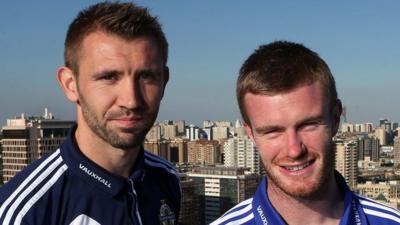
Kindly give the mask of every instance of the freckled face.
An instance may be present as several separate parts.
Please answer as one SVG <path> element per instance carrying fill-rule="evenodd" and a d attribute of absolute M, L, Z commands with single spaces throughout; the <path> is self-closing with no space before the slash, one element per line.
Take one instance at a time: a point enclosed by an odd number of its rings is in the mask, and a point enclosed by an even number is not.
<path fill-rule="evenodd" d="M 310 85 L 301 86 L 289 92 L 272 95 L 264 95 L 247 93 L 244 98 L 244 104 L 250 123 L 245 125 L 248 135 L 252 138 L 259 150 L 267 173 L 269 191 L 273 189 L 283 192 L 290 196 L 304 198 L 315 197 L 323 191 L 333 175 L 333 167 L 334 153 L 332 143 L 332 138 L 336 132 L 340 114 L 331 111 L 324 96 L 322 86 L 318 81 Z"/>
<path fill-rule="evenodd" d="M 113 35 L 105 34 L 101 32 L 90 33 L 84 40 L 79 55 L 79 73 L 77 77 L 77 82 L 79 98 L 78 111 L 78 126 L 88 126 L 94 135 L 116 148 L 128 149 L 141 145 L 147 133 L 155 121 L 168 77 L 168 69 L 165 65 L 155 41 L 149 37 L 139 37 L 128 41 Z"/>

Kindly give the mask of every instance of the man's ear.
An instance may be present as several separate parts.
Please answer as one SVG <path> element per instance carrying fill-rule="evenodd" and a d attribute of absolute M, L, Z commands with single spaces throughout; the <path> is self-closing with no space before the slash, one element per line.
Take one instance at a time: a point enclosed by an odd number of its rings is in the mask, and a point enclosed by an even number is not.
<path fill-rule="evenodd" d="M 77 79 L 70 68 L 66 67 L 59 67 L 57 71 L 57 80 L 64 93 L 68 99 L 72 102 L 77 102 L 79 98 L 79 96 L 77 88 Z"/>
<path fill-rule="evenodd" d="M 332 126 L 332 136 L 336 135 L 337 131 L 338 131 L 340 122 L 340 118 L 342 114 L 343 110 L 341 101 L 339 100 L 341 99 L 337 99 L 335 103 L 335 105 L 333 109 L 333 113 L 332 117 L 333 121 Z"/>
<path fill-rule="evenodd" d="M 252 129 L 250 125 L 245 122 L 243 122 L 243 125 L 249 138 L 250 138 L 253 143 L 255 143 L 254 141 L 254 137 Z"/>

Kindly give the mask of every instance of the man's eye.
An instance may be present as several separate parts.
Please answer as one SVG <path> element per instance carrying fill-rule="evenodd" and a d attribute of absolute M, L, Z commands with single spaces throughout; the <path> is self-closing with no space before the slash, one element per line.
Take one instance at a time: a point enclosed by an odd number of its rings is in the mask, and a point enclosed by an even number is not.
<path fill-rule="evenodd" d="M 311 122 L 313 123 L 308 123 L 303 125 L 302 128 L 303 130 L 310 131 L 314 130 L 318 128 L 319 124 L 318 122 Z"/>
<path fill-rule="evenodd" d="M 105 75 L 100 78 L 103 80 L 111 80 L 109 81 L 113 80 L 116 80 L 117 79 L 115 75 L 109 74 L 110 75 Z"/>
<path fill-rule="evenodd" d="M 144 72 L 140 74 L 140 79 L 141 79 L 147 82 L 154 82 L 159 80 L 160 79 L 160 75 L 152 72 Z"/>
<path fill-rule="evenodd" d="M 279 136 L 281 132 L 278 130 L 269 130 L 265 131 L 257 132 L 257 136 L 262 137 L 264 137 L 268 139 L 272 139 L 277 137 Z"/>

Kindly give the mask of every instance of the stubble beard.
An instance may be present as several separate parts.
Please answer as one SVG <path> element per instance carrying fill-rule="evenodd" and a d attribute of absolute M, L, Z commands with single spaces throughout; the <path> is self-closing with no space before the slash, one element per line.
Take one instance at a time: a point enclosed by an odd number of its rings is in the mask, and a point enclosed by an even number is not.
<path fill-rule="evenodd" d="M 104 120 L 100 120 L 96 115 L 96 114 L 87 103 L 82 95 L 79 95 L 80 103 L 81 108 L 84 119 L 93 133 L 100 138 L 105 142 L 109 144 L 115 148 L 126 150 L 138 147 L 142 145 L 146 135 L 153 125 L 157 115 L 158 109 L 154 113 L 146 112 L 134 112 L 137 113 L 145 114 L 143 118 L 140 122 L 137 127 L 131 128 L 114 128 L 107 126 L 107 114 L 120 114 L 133 113 L 123 109 L 119 112 L 107 112 L 105 116 Z M 132 135 L 132 137 L 126 138 L 122 137 L 119 133 L 123 133 L 127 134 Z"/>
<path fill-rule="evenodd" d="M 330 180 L 333 175 L 334 165 L 334 151 L 331 144 L 326 150 L 326 155 L 325 153 L 322 159 L 323 161 L 318 173 L 312 181 L 315 183 L 311 185 L 306 184 L 302 186 L 293 187 L 288 185 L 283 181 L 281 176 L 272 170 L 270 165 L 266 165 L 265 169 L 267 176 L 269 186 L 275 186 L 278 190 L 291 197 L 296 199 L 309 200 L 315 200 L 320 199 L 325 196 L 326 190 L 327 192 L 330 184 Z M 304 181 L 303 180 L 299 180 L 299 183 Z"/>

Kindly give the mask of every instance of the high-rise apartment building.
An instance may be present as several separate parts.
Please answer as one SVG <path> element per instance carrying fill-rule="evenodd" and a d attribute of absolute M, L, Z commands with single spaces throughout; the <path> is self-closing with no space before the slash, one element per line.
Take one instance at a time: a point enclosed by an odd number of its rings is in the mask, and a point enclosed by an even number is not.
<path fill-rule="evenodd" d="M 213 140 L 213 132 L 212 127 L 206 127 L 208 128 L 203 128 L 202 130 L 205 134 L 207 138 L 205 139 L 209 140 Z"/>
<path fill-rule="evenodd" d="M 184 163 L 188 162 L 187 147 L 187 141 L 186 139 L 176 138 L 177 139 L 161 140 L 146 140 L 144 143 L 144 148 L 150 152 L 166 159 L 173 163 Z"/>
<path fill-rule="evenodd" d="M 370 133 L 373 132 L 373 123 L 368 123 L 370 122 L 366 123 L 365 124 L 365 131 L 366 133 Z"/>
<path fill-rule="evenodd" d="M 209 128 L 214 126 L 214 122 L 209 120 L 205 120 L 204 122 L 203 120 L 203 128 Z"/>
<path fill-rule="evenodd" d="M 177 120 L 179 121 L 175 121 L 174 123 L 177 127 L 177 131 L 179 136 L 184 136 L 185 134 L 185 120 Z"/>
<path fill-rule="evenodd" d="M 186 128 L 186 138 L 190 140 L 190 141 L 194 141 L 200 139 L 200 128 L 194 125 L 190 125 L 190 126 Z"/>
<path fill-rule="evenodd" d="M 365 132 L 365 129 L 364 124 L 354 124 L 354 132 L 356 132 L 360 133 Z"/>
<path fill-rule="evenodd" d="M 386 118 L 380 118 L 379 121 L 379 126 L 381 127 L 386 123 L 390 121 Z"/>
<path fill-rule="evenodd" d="M 369 157 L 370 161 L 378 162 L 380 158 L 380 141 L 378 138 L 374 137 L 362 137 L 357 140 L 358 156 L 358 160 L 365 160 L 365 157 Z"/>
<path fill-rule="evenodd" d="M 347 184 L 353 189 L 357 186 L 357 176 L 358 172 L 357 161 L 358 157 L 357 156 L 357 142 L 352 140 L 336 140 L 335 143 L 336 152 L 335 159 L 335 168 L 345 179 Z"/>
<path fill-rule="evenodd" d="M 236 120 L 235 125 L 230 132 L 231 135 L 234 136 L 247 136 L 245 129 L 240 120 Z"/>
<path fill-rule="evenodd" d="M 259 154 L 257 149 L 254 143 L 246 136 L 240 136 L 238 137 L 229 138 L 226 143 L 225 141 L 224 148 L 224 165 L 228 167 L 235 167 L 250 168 L 250 171 L 257 174 L 261 174 L 264 172 Z"/>
<path fill-rule="evenodd" d="M 213 136 L 213 140 L 217 140 L 226 139 L 229 137 L 229 127 L 224 127 L 216 126 L 218 127 L 213 127 L 212 130 Z"/>
<path fill-rule="evenodd" d="M 343 123 L 342 122 L 340 131 L 343 133 L 349 133 L 347 132 L 351 133 L 354 132 L 354 125 L 350 123 Z"/>
<path fill-rule="evenodd" d="M 240 202 L 251 197 L 255 191 L 261 178 L 261 176 L 251 173 L 242 168 L 210 167 L 193 168 L 192 171 L 186 174 L 193 179 L 196 184 L 196 192 L 200 198 L 200 208 L 201 215 L 200 224 L 208 224 L 221 216 L 222 214 L 235 205 Z"/>
<path fill-rule="evenodd" d="M 162 125 L 162 138 L 167 139 L 173 139 L 177 138 L 177 125 L 173 124 L 169 125 Z"/>
<path fill-rule="evenodd" d="M 394 139 L 393 151 L 394 157 L 393 161 L 394 159 L 394 165 L 396 166 L 400 165 L 400 136 L 399 136 Z"/>
<path fill-rule="evenodd" d="M 188 162 L 190 163 L 197 164 L 214 165 L 218 163 L 221 163 L 221 159 L 219 158 L 220 154 L 220 146 L 218 141 L 212 140 L 198 140 L 196 141 L 192 141 L 188 142 Z"/>
<path fill-rule="evenodd" d="M 375 137 L 379 139 L 380 143 L 380 145 L 387 145 L 388 141 L 387 138 L 388 140 L 388 134 L 386 130 L 384 128 L 380 127 L 378 128 L 376 128 L 374 133 Z"/>
<path fill-rule="evenodd" d="M 397 122 L 393 122 L 392 125 L 392 130 L 396 130 L 399 126 L 399 123 Z"/>
<path fill-rule="evenodd" d="M 200 213 L 202 210 L 200 207 L 199 195 L 196 194 L 196 183 L 193 181 L 194 180 L 185 174 L 181 173 L 180 176 L 180 181 L 182 193 L 181 198 L 181 204 L 179 218 L 179 225 L 200 225 Z"/>
<path fill-rule="evenodd" d="M 7 125 L 2 127 L 3 136 L 2 155 L 4 184 L 7 182 L 20 171 L 33 161 L 38 159 L 44 155 L 53 151 L 65 140 L 69 129 L 75 122 L 58 120 L 54 119 L 51 114 L 46 111 L 42 117 L 36 117 L 26 118 L 22 113 L 21 117 L 7 120 Z"/>

